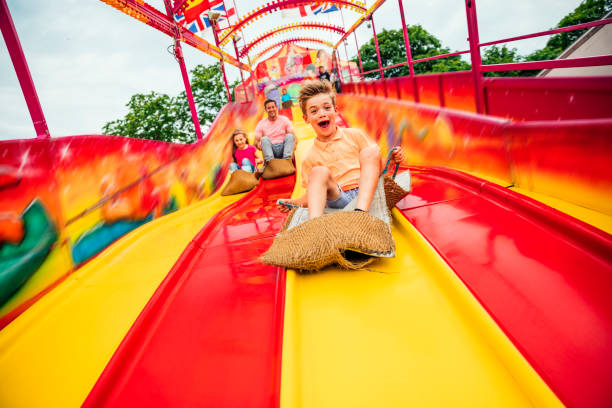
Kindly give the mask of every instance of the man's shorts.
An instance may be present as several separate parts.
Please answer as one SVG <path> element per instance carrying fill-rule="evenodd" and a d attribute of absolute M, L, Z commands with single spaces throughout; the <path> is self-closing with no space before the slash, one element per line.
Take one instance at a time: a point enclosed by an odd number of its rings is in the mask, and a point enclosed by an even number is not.
<path fill-rule="evenodd" d="M 340 191 L 340 195 L 338 199 L 332 200 L 327 200 L 327 208 L 341 209 L 345 207 L 350 202 L 358 195 L 358 188 L 350 189 L 352 190 L 343 191 L 338 184 L 338 188 Z"/>

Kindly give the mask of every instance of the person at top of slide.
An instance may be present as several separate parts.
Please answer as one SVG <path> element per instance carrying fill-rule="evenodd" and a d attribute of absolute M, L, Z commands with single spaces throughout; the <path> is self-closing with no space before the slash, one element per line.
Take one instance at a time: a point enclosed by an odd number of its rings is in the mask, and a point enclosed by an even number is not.
<path fill-rule="evenodd" d="M 256 125 L 254 145 L 263 152 L 265 163 L 268 163 L 272 158 L 291 159 L 296 145 L 296 140 L 291 122 L 287 117 L 278 114 L 278 108 L 275 101 L 271 99 L 267 99 L 264 103 L 264 107 L 268 116 L 262 120 Z"/>

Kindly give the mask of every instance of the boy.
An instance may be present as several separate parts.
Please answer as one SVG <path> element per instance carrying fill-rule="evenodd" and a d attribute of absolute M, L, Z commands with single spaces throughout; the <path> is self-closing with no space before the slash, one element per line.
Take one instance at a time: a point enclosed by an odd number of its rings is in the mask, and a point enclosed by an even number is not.
<path fill-rule="evenodd" d="M 302 164 L 302 172 L 303 186 L 307 189 L 306 194 L 295 200 L 283 200 L 291 204 L 309 208 L 309 219 L 321 216 L 326 205 L 331 208 L 343 208 L 356 196 L 356 211 L 368 211 L 382 170 L 380 151 L 378 146 L 370 141 L 360 129 L 340 128 L 336 126 L 336 100 L 329 81 L 313 81 L 302 88 L 299 95 L 299 101 L 304 120 L 312 126 L 317 136 L 313 145 L 307 154 Z M 392 155 L 392 160 L 399 164 L 404 157 L 401 149 L 396 149 Z M 290 209 L 286 206 L 277 203 L 279 209 L 285 213 Z"/>

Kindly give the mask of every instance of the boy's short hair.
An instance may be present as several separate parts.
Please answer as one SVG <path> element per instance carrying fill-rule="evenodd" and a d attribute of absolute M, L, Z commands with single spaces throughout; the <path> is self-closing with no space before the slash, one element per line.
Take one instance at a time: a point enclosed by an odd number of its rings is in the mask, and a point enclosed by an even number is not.
<path fill-rule="evenodd" d="M 266 99 L 264 103 L 264 108 L 266 107 L 268 103 L 272 102 L 275 103 L 276 106 L 276 101 L 272 99 Z"/>
<path fill-rule="evenodd" d="M 303 114 L 306 115 L 306 104 L 309 99 L 319 94 L 329 94 L 332 101 L 333 106 L 336 107 L 336 96 L 333 90 L 329 81 L 323 81 L 318 80 L 306 82 L 304 86 L 300 89 L 298 100 Z"/>

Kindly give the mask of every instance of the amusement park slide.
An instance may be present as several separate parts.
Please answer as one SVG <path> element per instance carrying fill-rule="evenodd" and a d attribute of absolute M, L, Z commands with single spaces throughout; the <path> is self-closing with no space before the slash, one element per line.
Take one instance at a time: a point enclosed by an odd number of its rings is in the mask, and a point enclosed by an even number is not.
<path fill-rule="evenodd" d="M 392 231 L 397 250 L 396 258 L 377 261 L 359 272 L 328 268 L 318 274 L 302 275 L 260 263 L 259 259 L 283 224 L 284 216 L 273 205 L 278 198 L 303 194 L 299 176 L 263 181 L 251 193 L 227 197 L 215 196 L 138 228 L 94 258 L 0 331 L 0 384 L 3 406 L 200 406 L 345 406 L 597 406 L 609 399 L 609 385 L 610 303 L 603 288 L 610 287 L 610 254 L 605 242 L 585 229 L 580 235 L 561 226 L 564 215 L 543 211 L 543 206 L 476 177 L 444 168 L 412 167 L 414 191 L 393 210 Z M 296 119 L 298 165 L 314 139 L 311 128 Z M 579 378 L 568 374 L 567 368 L 583 373 Z"/>

